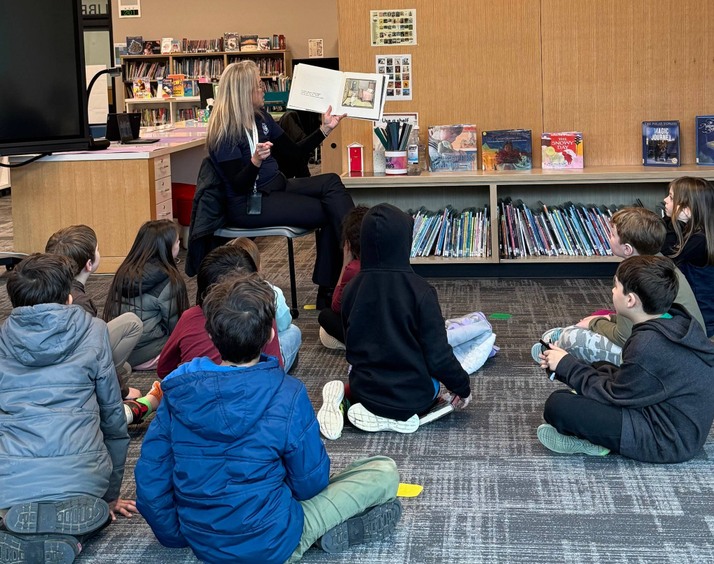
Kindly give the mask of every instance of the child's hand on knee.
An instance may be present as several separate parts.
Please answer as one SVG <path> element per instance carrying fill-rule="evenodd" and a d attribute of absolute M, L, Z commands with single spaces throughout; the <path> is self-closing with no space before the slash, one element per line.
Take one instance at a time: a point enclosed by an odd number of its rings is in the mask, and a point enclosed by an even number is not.
<path fill-rule="evenodd" d="M 555 372 L 558 364 L 562 358 L 568 354 L 565 350 L 551 343 L 548 350 L 546 350 L 540 354 L 541 362 L 540 364 L 541 368 L 549 370 L 551 372 Z"/>

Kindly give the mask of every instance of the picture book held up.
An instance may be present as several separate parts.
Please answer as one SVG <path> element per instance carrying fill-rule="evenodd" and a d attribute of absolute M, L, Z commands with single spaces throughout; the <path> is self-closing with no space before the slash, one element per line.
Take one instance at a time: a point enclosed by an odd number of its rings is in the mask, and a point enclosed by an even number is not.
<path fill-rule="evenodd" d="M 323 113 L 332 105 L 332 114 L 338 115 L 345 114 L 349 117 L 377 121 L 382 117 L 386 91 L 386 76 L 373 73 L 343 72 L 304 64 L 299 64 L 295 66 L 288 102 L 288 108 Z"/>

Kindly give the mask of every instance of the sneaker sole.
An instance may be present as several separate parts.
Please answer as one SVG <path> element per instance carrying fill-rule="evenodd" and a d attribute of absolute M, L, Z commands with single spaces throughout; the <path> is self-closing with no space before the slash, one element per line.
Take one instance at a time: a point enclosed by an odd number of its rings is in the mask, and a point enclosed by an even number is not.
<path fill-rule="evenodd" d="M 393 533 L 401 516 L 402 510 L 401 502 L 395 500 L 373 507 L 362 514 L 351 518 L 330 530 L 321 537 L 319 544 L 322 550 L 328 553 L 335 553 L 345 551 L 351 546 L 385 539 Z"/>
<path fill-rule="evenodd" d="M 327 348 L 331 350 L 346 350 L 346 346 L 340 341 L 334 337 L 330 335 L 322 328 L 320 328 L 319 333 L 319 338 L 322 345 Z"/>
<path fill-rule="evenodd" d="M 606 448 L 592 443 L 586 440 L 572 436 L 560 434 L 553 426 L 546 424 L 541 424 L 537 430 L 537 436 L 539 440 L 545 447 L 554 452 L 564 454 L 585 454 L 591 456 L 606 456 L 611 451 Z"/>
<path fill-rule="evenodd" d="M 71 564 L 80 552 L 80 544 L 72 537 L 65 537 L 42 535 L 30 535 L 26 538 L 16 536 L 0 531 L 0 564 Z"/>
<path fill-rule="evenodd" d="M 344 382 L 337 380 L 328 382 L 323 388 L 322 393 L 323 403 L 317 414 L 317 418 L 321 434 L 326 438 L 330 440 L 335 440 L 340 437 L 344 426 L 344 414 L 340 410 L 340 406 L 344 398 Z"/>
<path fill-rule="evenodd" d="M 370 412 L 360 404 L 354 404 L 348 411 L 348 419 L 354 426 L 361 430 L 368 432 L 374 432 L 389 431 L 407 434 L 414 433 L 419 427 L 419 418 L 416 414 L 405 421 L 400 421 L 378 416 Z"/>
<path fill-rule="evenodd" d="M 25 534 L 48 533 L 74 535 L 83 535 L 94 531 L 102 527 L 107 521 L 110 515 L 107 503 L 101 499 L 88 496 L 78 496 L 67 500 L 55 502 L 40 502 L 20 504 L 10 508 L 3 520 L 5 527 L 11 532 Z"/>
<path fill-rule="evenodd" d="M 542 350 L 542 346 L 540 342 L 538 342 L 533 345 L 531 349 L 531 355 L 533 360 L 540 366 L 541 360 L 539 356 Z"/>

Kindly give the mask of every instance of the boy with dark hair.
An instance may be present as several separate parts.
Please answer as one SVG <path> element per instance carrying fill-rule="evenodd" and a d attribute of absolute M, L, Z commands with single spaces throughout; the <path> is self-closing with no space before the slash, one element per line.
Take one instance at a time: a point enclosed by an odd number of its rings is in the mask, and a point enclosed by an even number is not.
<path fill-rule="evenodd" d="M 618 316 L 626 316 L 633 324 L 632 334 L 623 347 L 621 367 L 602 362 L 596 367 L 583 363 L 559 347 L 551 345 L 540 354 L 541 365 L 574 390 L 558 390 L 546 400 L 544 415 L 545 423 L 538 428 L 537 435 L 542 444 L 554 452 L 571 454 L 578 453 L 600 456 L 613 452 L 644 462 L 665 463 L 683 462 L 694 457 L 704 444 L 714 420 L 714 345 L 706 337 L 700 326 L 678 305 L 671 306 L 679 288 L 674 264 L 669 258 L 654 256 L 633 256 L 619 264 L 614 280 L 613 303 Z"/>
<path fill-rule="evenodd" d="M 280 563 L 297 561 L 314 542 L 327 552 L 337 552 L 357 543 L 384 538 L 393 531 L 402 511 L 396 496 L 399 478 L 395 463 L 386 456 L 356 461 L 343 471 L 330 476 L 330 462 L 319 435 L 317 422 L 303 383 L 285 374 L 275 359 L 259 353 L 271 335 L 275 310 L 273 289 L 255 273 L 227 278 L 211 288 L 203 303 L 207 329 L 223 359 L 220 365 L 207 358 L 197 358 L 179 367 L 162 381 L 165 397 L 145 437 L 135 471 L 138 506 L 160 542 L 169 548 L 190 546 L 199 559 L 212 562 L 251 562 Z"/>
<path fill-rule="evenodd" d="M 14 309 L 0 328 L 0 412 L 4 415 L 0 436 L 0 514 L 3 518 L 0 534 L 0 554 L 14 562 L 42 562 L 71 563 L 78 553 L 85 538 L 103 527 L 117 511 L 127 516 L 136 511 L 134 501 L 119 499 L 129 439 L 118 383 L 111 360 L 106 325 L 79 308 L 66 306 L 72 303 L 70 291 L 74 271 L 69 258 L 50 254 L 33 254 L 21 261 L 8 276 L 6 288 Z"/>
<path fill-rule="evenodd" d="M 322 344 L 328 349 L 345 350 L 345 344 L 344 327 L 341 315 L 342 300 L 344 289 L 348 282 L 354 278 L 360 271 L 360 232 L 363 219 L 369 208 L 361 205 L 352 209 L 345 218 L 342 229 L 343 263 L 341 274 L 332 297 L 331 307 L 322 309 L 317 320 L 320 326 L 319 337 Z"/>
<path fill-rule="evenodd" d="M 469 377 L 457 360 L 447 338 L 445 324 L 435 289 L 410 267 L 410 253 L 413 225 L 412 217 L 392 205 L 384 203 L 371 207 L 364 217 L 361 230 L 361 271 L 345 289 L 342 307 L 342 314 L 346 329 L 346 357 L 350 366 L 348 391 L 339 380 L 328 382 L 323 389 L 323 405 L 318 416 L 321 430 L 326 438 L 335 439 L 340 436 L 344 423 L 342 403 L 346 395 L 351 404 L 346 416 L 355 427 L 367 432 L 388 431 L 412 433 L 420 427 L 419 415 L 428 412 L 438 400 L 441 382 L 451 393 L 447 399 L 457 408 L 466 408 L 471 398 Z"/>
<path fill-rule="evenodd" d="M 631 334 L 633 327 L 629 318 L 611 313 L 589 315 L 575 325 L 563 328 L 559 327 L 547 331 L 541 336 L 544 342 L 553 342 L 577 358 L 590 363 L 600 361 L 605 361 L 619 366 L 621 359 L 622 347 Z M 611 221 L 610 247 L 615 256 L 626 258 L 633 256 L 658 254 L 666 235 L 665 225 L 655 213 L 643 207 L 631 207 L 621 209 L 614 214 Z M 679 288 L 673 302 L 679 305 L 704 328 L 704 321 L 693 292 L 686 278 L 679 269 L 675 267 Z M 532 357 L 538 363 L 541 344 L 537 343 L 532 348 Z"/>
<path fill-rule="evenodd" d="M 74 275 L 71 291 L 74 305 L 79 305 L 94 317 L 98 314 L 97 307 L 85 291 L 85 285 L 90 275 L 98 269 L 101 260 L 95 231 L 89 226 L 80 224 L 63 228 L 51 235 L 46 245 L 45 252 L 68 257 L 72 262 Z M 127 312 L 107 322 L 111 351 L 123 399 L 137 399 L 140 395 L 140 391 L 129 387 L 128 382 L 132 370 L 127 360 L 141 337 L 143 326 L 141 319 L 133 313 Z"/>

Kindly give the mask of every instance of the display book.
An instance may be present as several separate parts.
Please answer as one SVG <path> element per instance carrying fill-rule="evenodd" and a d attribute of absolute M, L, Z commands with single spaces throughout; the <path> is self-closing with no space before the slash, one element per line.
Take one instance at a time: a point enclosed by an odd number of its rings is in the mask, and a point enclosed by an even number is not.
<path fill-rule="evenodd" d="M 413 216 L 414 222 L 410 258 L 430 256 L 430 255 L 455 258 L 472 257 L 488 258 L 491 253 L 491 241 L 490 218 L 488 206 L 479 209 L 471 208 L 459 211 L 448 205 L 445 209 L 435 212 L 429 211 L 423 207 L 416 211 L 410 210 L 406 212 Z"/>
<path fill-rule="evenodd" d="M 344 72 L 300 63 L 295 66 L 287 105 L 288 109 L 304 110 L 324 114 L 331 105 L 333 115 L 345 114 L 349 117 L 377 121 L 381 119 L 386 95 L 386 75 L 374 73 Z"/>
<path fill-rule="evenodd" d="M 701 116 L 696 116 L 695 120 L 696 142 L 696 163 L 700 165 L 714 165 L 714 115 L 705 115 Z"/>
<path fill-rule="evenodd" d="M 680 166 L 681 162 L 680 157 L 680 125 L 678 120 L 670 120 L 666 121 L 642 121 L 642 164 L 646 166 Z"/>
<path fill-rule="evenodd" d="M 523 129 L 508 129 L 504 130 L 482 131 L 482 164 L 483 170 L 530 170 L 532 166 L 532 146 L 531 131 Z"/>
<path fill-rule="evenodd" d="M 458 124 L 454 125 L 437 125 L 428 127 L 428 144 L 429 168 L 430 172 L 447 171 L 470 171 L 478 169 L 477 157 L 478 151 L 478 142 L 476 126 L 471 124 Z"/>
<path fill-rule="evenodd" d="M 584 167 L 583 152 L 583 136 L 582 132 L 545 132 L 541 134 L 541 155 L 542 153 L 541 165 L 543 169 L 581 169 Z"/>

